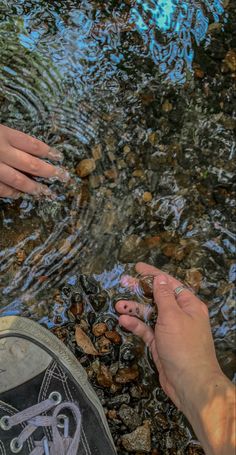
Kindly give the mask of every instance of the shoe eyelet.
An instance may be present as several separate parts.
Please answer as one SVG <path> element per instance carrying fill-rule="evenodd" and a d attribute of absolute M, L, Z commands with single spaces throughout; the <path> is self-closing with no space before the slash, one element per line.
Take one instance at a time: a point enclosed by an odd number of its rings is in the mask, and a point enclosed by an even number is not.
<path fill-rule="evenodd" d="M 6 431 L 10 429 L 11 427 L 11 425 L 9 423 L 9 416 L 3 416 L 0 420 L 0 427 L 1 429 Z"/>
<path fill-rule="evenodd" d="M 62 397 L 60 393 L 56 391 L 54 391 L 50 393 L 49 398 L 49 399 L 55 403 L 55 405 L 58 404 L 60 404 L 62 400 Z"/>
<path fill-rule="evenodd" d="M 65 424 L 66 419 L 67 421 L 67 416 L 66 416 L 63 414 L 59 414 L 57 417 L 57 427 L 60 428 L 64 428 Z"/>
<path fill-rule="evenodd" d="M 13 438 L 15 439 L 12 439 L 10 444 L 10 448 L 13 454 L 14 453 L 18 453 L 22 450 L 23 446 L 23 444 L 20 444 L 18 438 Z"/>

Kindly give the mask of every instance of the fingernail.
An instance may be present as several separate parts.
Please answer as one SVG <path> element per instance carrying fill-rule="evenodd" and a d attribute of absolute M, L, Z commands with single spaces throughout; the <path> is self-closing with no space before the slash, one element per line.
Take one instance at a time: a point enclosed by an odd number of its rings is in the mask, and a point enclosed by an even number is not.
<path fill-rule="evenodd" d="M 158 284 L 165 285 L 167 284 L 167 279 L 165 275 L 160 275 L 156 277 L 156 279 L 158 282 Z"/>
<path fill-rule="evenodd" d="M 64 155 L 56 149 L 51 147 L 49 150 L 48 155 L 48 157 L 52 159 L 53 160 L 62 160 L 64 159 Z"/>
<path fill-rule="evenodd" d="M 62 168 L 56 168 L 56 172 L 55 174 L 58 178 L 59 179 L 63 182 L 67 182 L 70 178 L 70 175 L 68 171 Z"/>

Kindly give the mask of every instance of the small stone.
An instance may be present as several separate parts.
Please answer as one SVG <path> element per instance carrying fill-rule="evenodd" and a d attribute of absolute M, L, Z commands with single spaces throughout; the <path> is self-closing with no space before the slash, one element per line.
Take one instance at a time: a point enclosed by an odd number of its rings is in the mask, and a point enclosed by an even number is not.
<path fill-rule="evenodd" d="M 106 365 L 102 364 L 100 365 L 100 369 L 97 375 L 97 381 L 99 385 L 103 387 L 110 388 L 113 383 L 112 376 L 111 372 L 109 370 Z"/>
<path fill-rule="evenodd" d="M 98 350 L 100 354 L 106 354 L 110 352 L 111 350 L 111 341 L 109 340 L 104 336 L 100 337 L 102 338 L 99 338 L 96 344 Z"/>
<path fill-rule="evenodd" d="M 113 343 L 118 345 L 121 344 L 122 340 L 121 336 L 118 332 L 114 331 L 108 331 L 105 333 L 105 337 L 107 338 Z"/>
<path fill-rule="evenodd" d="M 159 247 L 161 243 L 161 237 L 159 236 L 154 236 L 152 237 L 148 237 L 144 239 L 144 242 L 147 247 L 151 249 Z"/>
<path fill-rule="evenodd" d="M 149 453 L 151 450 L 151 435 L 150 426 L 149 422 L 145 422 L 143 426 L 140 426 L 130 434 L 127 434 L 121 437 L 121 441 L 124 448 L 129 452 L 140 452 Z"/>
<path fill-rule="evenodd" d="M 123 404 L 119 410 L 118 415 L 121 419 L 124 424 L 132 431 L 142 424 L 142 417 L 132 408 L 124 404 Z"/>
<path fill-rule="evenodd" d="M 104 174 L 107 179 L 112 180 L 116 180 L 118 177 L 118 173 L 116 169 L 115 168 L 111 168 L 111 169 L 105 171 Z"/>
<path fill-rule="evenodd" d="M 149 192 L 144 192 L 143 195 L 143 201 L 146 203 L 151 202 L 153 198 L 151 193 Z"/>
<path fill-rule="evenodd" d="M 107 330 L 107 326 L 106 324 L 101 322 L 101 323 L 94 324 L 92 328 L 92 332 L 94 336 L 99 337 L 103 335 L 104 335 Z"/>
<path fill-rule="evenodd" d="M 129 404 L 130 400 L 130 395 L 127 393 L 122 393 L 124 394 L 114 396 L 114 397 L 109 398 L 109 406 L 113 407 L 114 406 L 121 406 L 121 404 Z"/>
<path fill-rule="evenodd" d="M 115 377 L 115 382 L 117 382 L 119 384 L 125 384 L 137 380 L 139 376 L 139 371 L 137 366 L 132 366 L 134 367 L 127 368 L 123 368 L 119 369 Z"/>
<path fill-rule="evenodd" d="M 123 149 L 124 154 L 126 155 L 131 152 L 131 148 L 127 145 L 125 145 Z"/>
<path fill-rule="evenodd" d="M 99 144 L 95 145 L 92 149 L 92 155 L 94 160 L 96 161 L 102 158 L 102 148 L 101 144 Z"/>
<path fill-rule="evenodd" d="M 203 79 L 205 75 L 204 71 L 202 70 L 200 66 L 196 66 L 194 69 L 194 74 L 197 79 Z"/>
<path fill-rule="evenodd" d="M 192 268 L 192 269 L 187 270 L 185 279 L 190 287 L 196 292 L 198 292 L 200 288 L 203 277 L 201 272 L 197 269 L 196 268 Z"/>
<path fill-rule="evenodd" d="M 73 315 L 76 316 L 81 316 L 83 312 L 84 306 L 83 302 L 78 302 L 80 303 L 75 303 L 71 306 L 70 310 Z"/>
<path fill-rule="evenodd" d="M 94 159 L 84 159 L 77 165 L 76 170 L 77 175 L 82 178 L 86 177 L 92 173 L 96 168 L 96 163 Z"/>
<path fill-rule="evenodd" d="M 114 409 L 110 410 L 108 410 L 106 414 L 107 418 L 111 420 L 113 420 L 117 419 L 117 411 Z"/>
<path fill-rule="evenodd" d="M 236 71 L 236 51 L 232 49 L 228 51 L 225 57 L 224 61 L 232 73 Z"/>
<path fill-rule="evenodd" d="M 104 177 L 101 175 L 90 175 L 89 182 L 90 187 L 94 189 L 98 188 L 104 181 Z"/>
<path fill-rule="evenodd" d="M 158 144 L 158 140 L 159 138 L 157 133 L 156 132 L 152 132 L 150 135 L 149 133 L 148 140 L 152 146 L 154 146 Z"/>
<path fill-rule="evenodd" d="M 142 290 L 144 294 L 147 298 L 153 298 L 153 278 L 151 277 L 145 277 L 140 279 L 140 285 Z"/>
<path fill-rule="evenodd" d="M 172 103 L 171 103 L 167 100 L 166 99 L 162 106 L 162 108 L 163 112 L 164 112 L 168 113 L 172 111 L 173 107 Z"/>
<path fill-rule="evenodd" d="M 19 250 L 16 252 L 17 262 L 20 266 L 23 263 L 26 258 L 26 254 L 24 250 L 20 249 L 22 250 Z"/>
<path fill-rule="evenodd" d="M 116 160 L 116 158 L 114 153 L 110 151 L 108 151 L 107 155 L 109 159 L 112 163 Z"/>
<path fill-rule="evenodd" d="M 140 178 L 144 178 L 145 176 L 144 171 L 140 169 L 137 169 L 133 171 L 132 176 L 135 177 Z"/>

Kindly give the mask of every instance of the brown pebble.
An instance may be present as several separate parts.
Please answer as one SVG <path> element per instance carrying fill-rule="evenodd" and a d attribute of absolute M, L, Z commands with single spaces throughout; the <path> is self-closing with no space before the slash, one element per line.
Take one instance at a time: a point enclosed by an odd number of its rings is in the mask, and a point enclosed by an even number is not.
<path fill-rule="evenodd" d="M 185 278 L 189 286 L 196 292 L 198 292 L 200 288 L 203 277 L 201 272 L 198 269 L 194 268 L 193 268 L 186 271 L 186 276 Z"/>
<path fill-rule="evenodd" d="M 130 154 L 131 149 L 130 146 L 126 145 L 125 145 L 123 149 L 124 154 L 127 155 L 129 152 Z"/>
<path fill-rule="evenodd" d="M 137 169 L 133 171 L 132 175 L 133 177 L 142 178 L 145 176 L 144 171 L 140 169 Z"/>
<path fill-rule="evenodd" d="M 106 414 L 107 418 L 111 420 L 117 419 L 117 412 L 114 408 L 113 410 L 108 410 Z"/>
<path fill-rule="evenodd" d="M 24 250 L 19 250 L 16 252 L 17 262 L 19 265 L 23 263 L 26 258 L 26 254 Z"/>
<path fill-rule="evenodd" d="M 149 277 L 144 278 L 140 279 L 140 285 L 144 294 L 147 298 L 153 298 L 153 278 Z"/>
<path fill-rule="evenodd" d="M 225 57 L 224 61 L 232 73 L 236 71 L 236 51 L 232 49 L 228 51 Z"/>
<path fill-rule="evenodd" d="M 111 168 L 111 169 L 105 171 L 104 174 L 107 179 L 112 180 L 116 180 L 118 176 L 118 173 L 116 169 L 115 168 Z"/>
<path fill-rule="evenodd" d="M 103 337 L 98 338 L 97 343 L 97 347 L 100 354 L 105 354 L 110 352 L 111 350 L 111 341 L 106 338 L 105 336 L 101 336 Z"/>
<path fill-rule="evenodd" d="M 110 388 L 113 383 L 112 376 L 112 375 L 107 366 L 103 364 L 101 364 L 100 367 L 100 369 L 97 375 L 97 381 L 99 385 L 103 387 Z"/>
<path fill-rule="evenodd" d="M 125 384 L 136 380 L 139 376 L 139 371 L 137 366 L 132 366 L 134 367 L 119 369 L 115 377 L 115 381 L 119 384 Z"/>
<path fill-rule="evenodd" d="M 105 323 L 101 322 L 101 323 L 94 324 L 92 328 L 92 332 L 94 336 L 99 337 L 103 335 L 104 335 L 107 330 L 107 325 Z"/>
<path fill-rule="evenodd" d="M 120 345 L 122 341 L 121 335 L 118 332 L 114 331 L 108 331 L 105 333 L 105 337 L 109 339 L 112 343 Z"/>
<path fill-rule="evenodd" d="M 82 315 L 84 307 L 84 306 L 83 302 L 78 302 L 80 303 L 76 303 L 72 305 L 70 309 L 71 313 L 75 316 L 79 316 Z"/>
<path fill-rule="evenodd" d="M 95 145 L 92 149 L 92 155 L 95 161 L 101 159 L 102 157 L 102 148 L 101 144 L 99 144 Z"/>
<path fill-rule="evenodd" d="M 171 103 L 167 100 L 166 99 L 162 106 L 162 107 L 163 112 L 170 113 L 168 112 L 172 111 L 173 107 L 172 103 Z"/>
<path fill-rule="evenodd" d="M 146 203 L 151 202 L 153 198 L 151 193 L 149 192 L 144 192 L 143 195 L 143 201 Z"/>
<path fill-rule="evenodd" d="M 84 159 L 77 165 L 76 170 L 77 175 L 82 178 L 86 177 L 93 172 L 96 168 L 96 163 L 94 159 Z"/>

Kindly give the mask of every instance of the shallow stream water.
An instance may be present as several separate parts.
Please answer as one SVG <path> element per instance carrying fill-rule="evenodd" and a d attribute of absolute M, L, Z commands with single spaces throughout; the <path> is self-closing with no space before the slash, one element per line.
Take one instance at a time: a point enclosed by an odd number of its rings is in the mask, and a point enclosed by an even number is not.
<path fill-rule="evenodd" d="M 134 274 L 134 263 L 140 260 L 156 265 L 190 284 L 208 305 L 217 352 L 222 368 L 231 380 L 234 376 L 235 366 L 234 340 L 235 316 L 233 283 L 235 279 L 234 173 L 236 116 L 236 10 L 235 1 L 206 0 L 198 1 L 159 0 L 89 1 L 47 1 L 0 0 L 0 123 L 36 136 L 64 153 L 64 166 L 71 172 L 71 180 L 65 187 L 53 181 L 49 186 L 56 194 L 56 199 L 35 201 L 29 196 L 14 202 L 7 200 L 0 201 L 0 315 L 18 314 L 33 318 L 55 332 L 75 353 L 86 368 L 107 412 L 110 426 L 120 455 L 127 453 L 122 445 L 121 436 L 131 431 L 119 415 L 121 404 L 133 407 L 143 420 L 151 421 L 152 442 L 150 454 L 185 454 L 203 453 L 183 418 L 165 397 L 159 386 L 153 366 L 142 344 L 118 327 L 114 304 L 119 297 L 129 295 L 120 285 L 120 278 L 125 273 Z M 109 346 L 98 360 L 83 354 L 75 343 L 74 326 L 79 323 L 95 343 L 98 343 L 91 330 L 95 322 L 106 322 L 110 331 L 115 329 L 121 336 L 122 343 Z M 101 363 L 110 368 L 115 378 L 118 367 L 138 368 L 139 381 L 105 387 L 97 381 L 97 373 Z M 87 178 L 79 178 L 75 168 L 83 158 L 95 158 L 97 168 Z"/>

